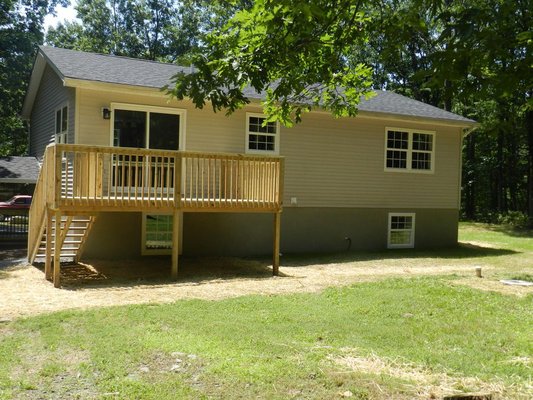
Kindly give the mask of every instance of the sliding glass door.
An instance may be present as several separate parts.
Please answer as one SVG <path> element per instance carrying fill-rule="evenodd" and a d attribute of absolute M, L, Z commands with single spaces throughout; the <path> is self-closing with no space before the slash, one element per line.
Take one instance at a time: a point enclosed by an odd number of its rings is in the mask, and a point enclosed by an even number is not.
<path fill-rule="evenodd" d="M 122 147 L 161 150 L 177 150 L 181 149 L 183 127 L 182 123 L 183 111 L 174 109 L 124 104 L 112 104 L 112 144 L 116 147 Z M 174 183 L 173 172 L 173 158 L 163 157 L 159 155 L 149 156 L 134 156 L 115 154 L 113 161 L 112 181 L 115 192 L 119 190 L 123 193 L 132 191 L 149 195 L 173 190 Z"/>
<path fill-rule="evenodd" d="M 144 111 L 128 110 L 116 108 L 113 113 L 114 117 L 113 124 L 113 145 L 119 147 L 148 148 L 153 149 L 176 150 L 180 150 L 180 115 L 173 113 L 167 113 Z"/>

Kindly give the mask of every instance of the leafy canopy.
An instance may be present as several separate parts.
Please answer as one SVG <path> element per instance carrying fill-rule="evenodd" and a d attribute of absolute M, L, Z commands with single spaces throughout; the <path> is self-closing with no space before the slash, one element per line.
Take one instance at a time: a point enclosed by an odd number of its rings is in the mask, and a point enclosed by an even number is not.
<path fill-rule="evenodd" d="M 291 0 L 256 0 L 253 4 L 238 11 L 222 29 L 205 34 L 203 46 L 191 57 L 196 70 L 191 75 L 180 74 L 175 77 L 175 86 L 168 91 L 180 100 L 189 96 L 197 107 L 201 108 L 209 101 L 215 111 L 225 108 L 229 114 L 249 102 L 245 94 L 245 88 L 249 87 L 259 93 L 263 92 L 266 96 L 263 106 L 269 120 L 278 120 L 289 126 L 300 121 L 303 113 L 315 106 L 320 106 L 331 111 L 334 116 L 355 116 L 361 96 L 370 94 L 371 80 L 371 69 L 363 63 L 348 63 L 348 55 L 355 44 L 363 45 L 367 40 L 367 25 L 369 21 L 365 1 L 341 0 L 310 0 L 295 2 Z"/>
<path fill-rule="evenodd" d="M 26 151 L 27 139 L 27 130 L 26 124 L 19 115 L 22 106 L 34 59 L 37 46 L 43 42 L 43 24 L 45 16 L 54 13 L 55 6 L 59 4 L 64 5 L 68 4 L 68 0 L 1 0 L 0 5 L 0 156 L 22 154 Z"/>
<path fill-rule="evenodd" d="M 79 22 L 67 22 L 49 30 L 46 39 L 48 44 L 58 47 L 167 62 L 189 63 L 188 54 L 197 47 L 202 32 L 214 29 L 225 23 L 234 12 L 235 7 L 231 7 L 223 2 L 219 3 L 206 0 L 78 0 L 75 8 Z"/>

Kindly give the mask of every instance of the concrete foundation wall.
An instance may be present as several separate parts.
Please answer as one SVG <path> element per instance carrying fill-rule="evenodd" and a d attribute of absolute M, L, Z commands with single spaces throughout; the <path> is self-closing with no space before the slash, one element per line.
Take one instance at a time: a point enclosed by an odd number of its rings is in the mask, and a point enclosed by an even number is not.
<path fill-rule="evenodd" d="M 82 257 L 104 259 L 136 258 L 141 256 L 141 229 L 142 221 L 140 213 L 126 212 L 122 213 L 106 212 L 102 212 L 97 217 L 87 240 L 86 246 Z"/>
<path fill-rule="evenodd" d="M 332 252 L 385 249 L 387 246 L 388 212 L 411 212 L 416 213 L 415 248 L 449 247 L 457 244 L 458 211 L 451 209 L 361 209 L 333 208 L 287 208 L 282 212 L 281 253 L 324 252 Z M 218 255 L 233 256 L 249 256 L 268 255 L 272 253 L 273 221 L 273 214 L 227 213 L 185 213 L 183 217 L 183 254 L 210 256 Z M 90 258 L 132 258 L 139 257 L 141 253 L 141 213 L 102 213 L 96 221 L 88 241 L 84 256 Z"/>

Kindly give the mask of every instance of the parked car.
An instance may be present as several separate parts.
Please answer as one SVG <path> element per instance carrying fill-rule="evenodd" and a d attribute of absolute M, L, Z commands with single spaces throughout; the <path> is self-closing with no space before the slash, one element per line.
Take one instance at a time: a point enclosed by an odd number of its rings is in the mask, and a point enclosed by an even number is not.
<path fill-rule="evenodd" d="M 16 195 L 9 200 L 4 202 L 0 202 L 0 221 L 5 221 L 6 217 L 13 214 L 12 210 L 20 210 L 29 209 L 31 205 L 32 196 L 28 195 Z"/>

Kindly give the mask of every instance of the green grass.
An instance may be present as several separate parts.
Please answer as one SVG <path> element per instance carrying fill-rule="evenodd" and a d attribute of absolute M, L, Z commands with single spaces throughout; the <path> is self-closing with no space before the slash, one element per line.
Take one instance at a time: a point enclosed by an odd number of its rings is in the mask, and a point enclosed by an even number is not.
<path fill-rule="evenodd" d="M 533 230 L 514 228 L 510 226 L 502 225 L 494 225 L 478 223 L 470 223 L 464 222 L 460 224 L 459 236 L 459 240 L 466 241 L 480 241 L 489 243 L 493 246 L 500 249 L 509 249 L 514 251 L 529 252 L 533 252 Z"/>
<path fill-rule="evenodd" d="M 326 290 L 320 293 L 277 296 L 248 296 L 220 301 L 191 300 L 162 305 L 139 305 L 64 312 L 17 320 L 0 326 L 0 398 L 62 398 L 173 399 L 180 398 L 277 399 L 298 398 L 331 399 L 349 391 L 355 399 L 411 399 L 427 386 L 415 377 L 422 372 L 436 388 L 449 376 L 448 390 L 475 391 L 489 384 L 501 388 L 500 398 L 530 398 L 533 348 L 533 296 L 520 297 L 475 289 L 454 284 L 454 277 L 443 276 L 403 279 L 388 279 Z M 462 240 L 490 243 L 507 252 L 482 256 L 486 263 L 502 266 L 505 258 L 531 257 L 531 237 L 517 236 L 471 224 L 462 226 Z M 392 369 L 351 369 L 334 361 L 356 356 L 360 360 L 381 360 Z"/>

